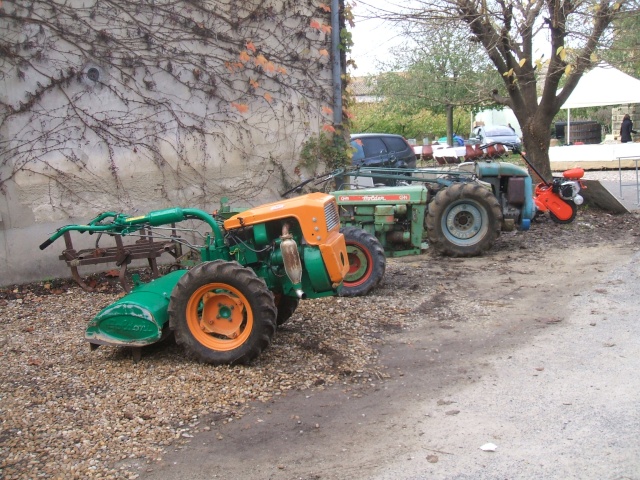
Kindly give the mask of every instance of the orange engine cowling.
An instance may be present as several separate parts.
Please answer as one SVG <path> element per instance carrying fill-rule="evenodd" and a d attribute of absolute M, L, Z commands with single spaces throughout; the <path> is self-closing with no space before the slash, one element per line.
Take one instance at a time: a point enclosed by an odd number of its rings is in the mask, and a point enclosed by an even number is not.
<path fill-rule="evenodd" d="M 342 282 L 348 271 L 348 267 L 346 248 L 344 237 L 340 232 L 339 216 L 337 203 L 334 196 L 318 192 L 267 204 L 246 210 L 224 221 L 224 227 L 227 231 L 276 222 L 280 223 L 285 222 L 296 223 L 299 227 L 305 243 L 319 248 L 327 271 L 332 282 L 337 283 Z M 265 243 L 274 238 L 276 232 L 272 232 L 273 237 L 266 233 Z M 278 237 L 281 232 L 281 227 L 277 227 Z"/>

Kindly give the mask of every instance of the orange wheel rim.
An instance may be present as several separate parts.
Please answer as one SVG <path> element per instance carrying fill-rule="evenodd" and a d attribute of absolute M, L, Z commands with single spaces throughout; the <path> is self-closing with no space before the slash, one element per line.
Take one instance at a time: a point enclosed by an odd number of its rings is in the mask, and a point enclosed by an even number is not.
<path fill-rule="evenodd" d="M 209 349 L 220 351 L 232 350 L 244 344 L 252 332 L 254 320 L 253 313 L 245 296 L 238 290 L 226 284 L 216 283 L 210 283 L 200 287 L 191 295 L 186 308 L 186 319 L 189 330 L 198 342 Z"/>
<path fill-rule="evenodd" d="M 345 279 L 344 278 L 344 283 L 353 287 L 360 285 L 368 280 L 371 274 L 372 264 L 372 258 L 370 252 L 365 248 L 362 245 L 353 243 L 347 245 L 347 249 L 349 265 L 349 270 Z"/>

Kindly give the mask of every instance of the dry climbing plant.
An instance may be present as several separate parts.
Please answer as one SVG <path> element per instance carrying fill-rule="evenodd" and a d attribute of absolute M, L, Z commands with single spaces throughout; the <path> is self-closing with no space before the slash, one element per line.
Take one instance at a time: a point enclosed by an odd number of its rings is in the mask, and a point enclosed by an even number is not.
<path fill-rule="evenodd" d="M 121 208 L 134 207 L 149 200 L 143 183 L 153 181 L 153 193 L 165 203 L 210 206 L 214 198 L 253 199 L 288 177 L 297 159 L 291 157 L 309 136 L 331 129 L 331 102 L 330 7 L 319 0 L 250 0 L 246 2 L 210 0 L 1 0 L 0 5 L 0 139 L 0 191 L 12 201 L 19 201 L 37 186 L 31 200 L 47 204 L 44 213 L 53 219 L 73 215 L 86 215 L 86 211 L 108 205 Z"/>

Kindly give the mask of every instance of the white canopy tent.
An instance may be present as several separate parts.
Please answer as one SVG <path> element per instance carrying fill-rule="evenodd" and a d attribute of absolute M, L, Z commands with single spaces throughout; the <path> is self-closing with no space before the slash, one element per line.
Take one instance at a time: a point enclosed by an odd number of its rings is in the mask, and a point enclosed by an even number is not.
<path fill-rule="evenodd" d="M 570 110 L 574 108 L 626 104 L 640 104 L 640 80 L 626 74 L 603 62 L 582 76 L 573 92 L 561 108 L 567 110 L 567 143 L 570 142 L 569 128 L 570 124 Z"/>

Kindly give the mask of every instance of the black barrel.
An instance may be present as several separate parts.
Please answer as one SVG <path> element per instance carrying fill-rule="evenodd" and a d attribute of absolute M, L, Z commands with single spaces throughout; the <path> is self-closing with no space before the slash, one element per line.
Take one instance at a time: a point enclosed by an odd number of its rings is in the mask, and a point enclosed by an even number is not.
<path fill-rule="evenodd" d="M 575 121 L 570 123 L 570 142 L 573 143 L 580 142 L 586 144 L 599 144 L 602 140 L 602 129 L 600 124 L 596 121 L 586 120 L 588 121 Z M 567 122 L 556 122 L 555 125 L 556 138 L 561 139 L 566 143 L 566 130 Z"/>

